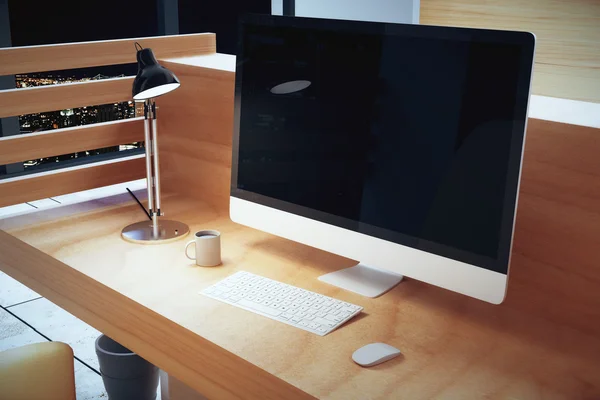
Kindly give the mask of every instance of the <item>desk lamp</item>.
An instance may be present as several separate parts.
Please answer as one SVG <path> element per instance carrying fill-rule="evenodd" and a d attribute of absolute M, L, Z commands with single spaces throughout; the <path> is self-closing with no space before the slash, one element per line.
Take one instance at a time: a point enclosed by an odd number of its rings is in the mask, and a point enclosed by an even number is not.
<path fill-rule="evenodd" d="M 133 84 L 132 92 L 134 101 L 139 102 L 144 102 L 144 119 L 145 142 L 147 185 L 149 215 L 152 221 L 143 221 L 129 225 L 122 230 L 122 237 L 126 240 L 138 243 L 161 243 L 175 240 L 188 234 L 189 228 L 186 224 L 176 221 L 159 219 L 163 214 L 161 207 L 160 176 L 159 171 L 159 159 L 157 137 L 157 119 L 155 98 L 177 89 L 180 85 L 178 78 L 170 71 L 159 64 L 151 49 L 142 47 L 136 42 L 138 71 Z"/>

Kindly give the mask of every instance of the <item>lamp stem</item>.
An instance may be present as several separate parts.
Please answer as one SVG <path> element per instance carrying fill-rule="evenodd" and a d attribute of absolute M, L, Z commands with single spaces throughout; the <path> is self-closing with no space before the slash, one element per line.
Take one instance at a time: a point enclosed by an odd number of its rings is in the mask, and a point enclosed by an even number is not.
<path fill-rule="evenodd" d="M 152 110 L 152 147 L 153 151 L 154 173 L 155 183 L 154 181 L 155 193 L 155 203 L 156 209 L 158 216 L 162 216 L 163 214 L 161 210 L 161 196 L 160 179 L 159 156 L 158 146 L 157 131 L 157 118 L 156 105 L 154 100 L 151 100 Z"/>
<path fill-rule="evenodd" d="M 149 213 L 152 218 L 154 214 L 153 178 L 152 167 L 152 141 L 150 131 L 150 100 L 146 100 L 144 106 L 144 116 L 145 118 L 144 122 L 145 144 L 145 151 L 146 155 L 145 160 L 146 164 L 147 184 L 147 192 Z"/>

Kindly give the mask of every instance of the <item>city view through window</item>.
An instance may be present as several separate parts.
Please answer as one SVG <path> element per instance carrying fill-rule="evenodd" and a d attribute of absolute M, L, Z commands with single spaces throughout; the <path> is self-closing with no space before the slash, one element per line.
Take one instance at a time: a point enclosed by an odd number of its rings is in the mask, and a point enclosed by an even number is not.
<path fill-rule="evenodd" d="M 19 117 L 20 134 L 25 134 L 63 128 L 124 119 L 135 117 L 136 113 L 135 103 L 131 101 L 118 103 L 91 106 L 23 115 Z M 15 75 L 16 88 L 23 88 L 47 85 L 52 85 L 105 79 L 111 77 L 100 74 L 91 77 L 78 77 L 74 74 L 62 73 L 48 73 L 44 74 L 37 74 Z M 42 165 L 75 159 L 83 157 L 135 149 L 143 146 L 142 142 L 97 149 L 92 149 L 72 154 L 58 155 L 24 162 L 24 168 L 38 167 Z M 124 77 L 123 73 L 115 77 Z"/>
<path fill-rule="evenodd" d="M 218 38 L 217 49 L 221 53 L 236 54 L 238 15 L 246 13 L 270 13 L 271 2 L 267 0 L 233 0 L 226 2 L 207 0 L 104 0 L 101 7 L 95 2 L 79 2 L 71 7 L 57 7 L 55 2 L 41 2 L 33 0 L 8 0 L 0 3 L 0 22 L 0 47 L 50 45 L 65 43 L 147 37 L 182 33 L 215 32 Z M 62 110 L 50 110 L 34 114 L 6 118 L 0 121 L 0 137 L 31 134 L 45 131 L 131 118 L 142 114 L 132 101 L 114 104 L 105 104 Z M 18 89 L 46 85 L 53 85 L 135 75 L 137 68 L 135 64 L 85 68 L 67 71 L 51 71 L 10 76 L 0 76 L 0 89 Z M 0 165 L 0 179 L 28 174 L 142 152 L 143 142 L 98 149 L 91 149 L 72 154 L 65 154 L 6 165 Z"/>

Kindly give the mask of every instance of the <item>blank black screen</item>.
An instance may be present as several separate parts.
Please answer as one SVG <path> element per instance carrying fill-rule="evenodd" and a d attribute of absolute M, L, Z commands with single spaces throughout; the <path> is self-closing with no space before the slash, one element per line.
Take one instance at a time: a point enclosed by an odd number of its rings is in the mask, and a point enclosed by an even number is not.
<path fill-rule="evenodd" d="M 237 143 L 237 176 L 233 192 L 250 193 L 288 211 L 402 244 L 507 273 L 499 262 L 505 213 L 514 211 L 518 173 L 509 177 L 512 149 L 517 148 L 519 163 L 525 111 L 518 100 L 523 91 L 523 48 L 519 44 L 478 40 L 468 37 L 458 39 L 409 35 L 395 35 L 332 29 L 291 26 L 263 26 L 250 24 L 245 27 L 238 67 L 239 136 Z M 309 87 L 294 93 L 272 94 L 271 87 L 294 80 L 310 80 Z"/>

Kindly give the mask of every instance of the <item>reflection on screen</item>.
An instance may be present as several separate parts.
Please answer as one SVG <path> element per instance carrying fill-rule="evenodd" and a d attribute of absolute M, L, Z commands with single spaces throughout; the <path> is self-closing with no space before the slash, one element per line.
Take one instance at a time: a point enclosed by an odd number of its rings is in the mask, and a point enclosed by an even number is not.
<path fill-rule="evenodd" d="M 420 243 L 430 242 L 491 258 L 497 258 L 517 89 L 520 48 L 514 45 L 332 32 L 272 27 L 249 27 L 244 42 L 238 170 L 238 188 L 301 206 L 306 216 L 399 243 L 419 248 Z M 274 90 L 299 81 L 310 84 L 296 86 L 296 90 Z"/>

